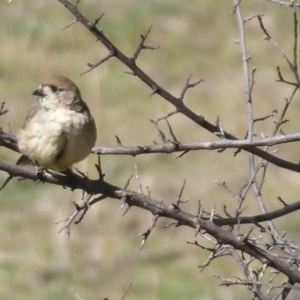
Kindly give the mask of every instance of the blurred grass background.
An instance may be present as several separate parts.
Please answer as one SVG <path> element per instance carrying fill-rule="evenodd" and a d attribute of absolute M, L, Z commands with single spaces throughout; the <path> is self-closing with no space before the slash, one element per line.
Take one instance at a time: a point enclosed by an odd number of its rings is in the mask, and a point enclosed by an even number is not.
<path fill-rule="evenodd" d="M 250 298 L 251 294 L 243 287 L 218 287 L 219 281 L 212 276 L 219 275 L 224 277 L 243 276 L 231 258 L 219 258 L 200 274 L 198 266 L 205 262 L 208 253 L 186 243 L 194 240 L 194 231 L 188 228 L 160 229 L 170 221 L 160 220 L 142 252 L 138 255 L 141 239 L 139 234 L 147 229 L 152 219 L 151 214 L 133 207 L 123 218 L 119 212 L 120 202 L 113 200 L 106 200 L 93 207 L 80 225 L 71 227 L 71 237 L 68 241 L 64 232 L 57 234 L 63 224 L 53 225 L 55 221 L 67 218 L 73 211 L 72 199 L 79 201 L 81 195 L 79 191 L 72 193 L 59 187 L 24 181 L 18 182 L 15 178 L 0 195 L 0 299 L 77 299 L 76 293 L 83 299 L 121 299 L 128 286 L 132 285 L 125 299 L 241 299 L 242 295 Z M 79 22 L 62 31 L 74 18 L 58 1 L 33 0 L 24 2 L 13 0 L 10 4 L 1 3 L 0 17 L 0 102 L 5 101 L 9 113 L 0 118 L 0 126 L 15 133 L 23 124 L 25 112 L 33 99 L 31 93 L 43 79 L 55 74 L 62 74 L 72 79 L 79 87 L 97 122 L 98 134 L 97 146 L 116 146 L 115 134 L 119 136 L 124 145 L 145 145 L 159 140 L 150 119 L 157 119 L 172 111 L 173 107 L 156 95 L 151 97 L 151 90 L 135 77 L 125 73 L 126 67 L 113 59 L 87 74 L 80 76 L 87 68 L 87 63 L 95 63 L 107 55 L 107 51 Z M 156 81 L 174 95 L 179 95 L 188 76 L 192 73 L 194 81 L 204 78 L 204 82 L 188 92 L 185 101 L 189 107 L 213 123 L 220 114 L 224 129 L 243 138 L 247 129 L 247 119 L 243 96 L 243 77 L 240 48 L 232 39 L 239 38 L 236 17 L 232 12 L 231 1 L 146 1 L 89 1 L 80 2 L 80 10 L 91 20 L 105 13 L 99 25 L 110 40 L 127 55 L 132 55 L 140 40 L 139 36 L 153 26 L 147 44 L 161 47 L 155 51 L 143 51 L 137 63 Z M 221 215 L 225 204 L 231 212 L 236 206 L 236 200 L 223 189 L 215 184 L 214 180 L 224 180 L 233 191 L 238 192 L 249 177 L 248 155 L 243 152 L 233 158 L 234 149 L 222 153 L 203 151 L 188 154 L 177 160 L 178 154 L 131 157 L 102 156 L 102 165 L 108 182 L 123 187 L 137 164 L 144 191 L 149 187 L 153 198 L 170 204 L 175 201 L 184 179 L 188 180 L 183 196 L 191 199 L 182 208 L 196 214 L 199 200 L 207 211 L 215 205 Z M 284 100 L 291 92 L 291 87 L 276 82 L 276 66 L 280 66 L 285 75 L 289 72 L 282 58 L 272 45 L 264 40 L 258 21 L 254 19 L 246 24 L 247 45 L 251 66 L 257 66 L 256 83 L 253 96 L 255 118 L 265 116 L 275 109 L 281 110 L 284 106 Z M 265 14 L 264 22 L 270 33 L 290 56 L 292 52 L 292 10 L 259 0 L 242 2 L 244 18 L 260 13 Z M 298 174 L 270 166 L 262 195 L 269 210 L 282 207 L 275 197 L 280 196 L 288 203 L 298 200 Z M 182 116 L 176 115 L 169 119 L 177 137 L 182 142 L 217 140 L 216 138 Z M 291 121 L 283 126 L 286 133 L 299 132 L 299 101 L 297 96 L 287 116 Z M 290 216 L 274 222 L 280 231 L 287 230 L 291 239 L 299 240 L 298 227 Z M 278 147 L 279 156 L 295 162 L 299 161 L 299 142 Z M 88 172 L 91 178 L 96 178 L 95 164 L 98 157 L 91 156 L 76 166 L 82 171 Z M 275 127 L 270 119 L 255 126 L 255 133 L 269 135 Z M 245 204 L 245 215 L 260 213 L 250 192 Z M 14 163 L 18 156 L 0 147 L 0 158 Z M 136 190 L 138 184 L 132 179 L 130 189 Z M 0 172 L 0 181 L 4 181 L 8 174 Z M 200 238 L 201 243 L 211 246 Z"/>

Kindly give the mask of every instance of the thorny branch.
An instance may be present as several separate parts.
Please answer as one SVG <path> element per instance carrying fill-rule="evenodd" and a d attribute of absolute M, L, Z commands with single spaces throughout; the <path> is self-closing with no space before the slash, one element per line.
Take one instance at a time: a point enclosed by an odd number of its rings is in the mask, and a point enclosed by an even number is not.
<path fill-rule="evenodd" d="M 279 67 L 277 67 L 277 71 L 279 79 L 278 81 L 295 86 L 295 88 L 291 95 L 289 100 L 286 100 L 286 105 L 283 111 L 280 119 L 278 123 L 274 122 L 275 126 L 275 129 L 272 135 L 274 137 L 279 130 L 282 134 L 281 126 L 283 123 L 285 114 L 299 86 L 298 64 L 297 59 L 298 24 L 295 1 L 292 1 L 294 24 L 294 35 L 293 56 L 293 60 L 290 60 L 283 50 L 279 45 L 271 36 L 264 25 L 262 19 L 263 16 L 258 14 L 257 17 L 261 28 L 265 35 L 265 39 L 269 41 L 274 45 L 288 65 L 297 83 L 290 82 L 285 80 L 282 75 Z M 267 172 L 268 163 L 263 163 L 262 158 L 256 166 L 253 155 L 250 155 L 250 171 L 251 173 L 248 187 L 252 186 L 258 206 L 263 214 L 267 211 L 264 200 L 261 193 L 263 184 L 264 184 Z M 248 76 L 248 70 L 244 67 L 245 93 L 251 99 L 253 89 L 254 77 L 254 71 L 252 74 L 252 81 L 250 89 L 248 88 L 250 82 Z M 267 223 L 269 228 L 270 234 L 275 243 L 281 243 L 282 239 L 271 219 Z M 253 278 L 247 276 L 251 283 L 249 286 L 252 289 L 255 296 L 260 299 L 265 299 L 264 295 L 261 292 L 259 284 L 253 281 Z M 282 297 L 282 299 L 286 299 L 292 287 L 295 283 L 293 280 L 289 279 L 289 286 L 285 286 L 277 297 Z M 243 25 L 240 21 L 241 18 L 240 13 L 240 6 L 237 0 L 234 0 L 237 16 L 238 14 L 240 32 L 243 38 L 244 30 Z M 294 251 L 289 247 L 283 249 L 283 251 L 287 257 L 293 257 Z M 241 45 L 242 49 L 244 66 L 248 66 L 245 63 L 245 41 L 242 39 Z M 262 166 L 262 176 L 259 183 L 257 177 L 257 172 Z M 252 114 L 252 108 L 247 105 L 248 116 Z M 299 262 L 295 260 L 295 265 L 299 267 Z M 268 151 L 268 146 L 263 150 Z M 253 125 L 254 123 L 252 123 L 253 117 L 250 120 Z M 244 187 L 241 191 L 245 191 Z M 245 269 L 245 273 L 249 268 Z M 243 280 L 243 285 L 246 285 Z"/>
<path fill-rule="evenodd" d="M 184 115 L 188 118 L 193 121 L 200 126 L 214 134 L 216 132 L 218 132 L 218 127 L 214 125 L 195 113 L 186 106 L 180 97 L 178 98 L 174 96 L 160 86 L 132 61 L 132 58 L 128 57 L 121 52 L 117 47 L 112 44 L 108 38 L 104 35 L 102 31 L 98 30 L 78 9 L 78 8 L 67 0 L 59 0 L 75 17 L 82 24 L 108 49 L 111 54 L 118 59 L 131 70 L 134 75 L 140 78 L 144 83 L 150 87 L 154 94 L 158 94 L 159 95 L 174 106 L 178 112 Z M 251 147 L 244 148 L 244 150 L 272 162 L 275 156 L 258 148 L 250 146 Z M 238 138 L 230 133 L 224 132 L 224 138 L 232 140 L 238 140 Z M 295 172 L 296 168 L 299 172 L 299 168 L 294 166 L 293 169 Z"/>
<path fill-rule="evenodd" d="M 230 140 L 226 139 L 221 141 L 214 141 L 194 143 L 183 143 L 179 142 L 175 143 L 168 140 L 163 132 L 158 127 L 157 122 L 152 121 L 158 131 L 159 135 L 162 139 L 163 144 L 159 144 L 127 147 L 123 146 L 119 138 L 117 138 L 118 142 L 118 147 L 101 147 L 97 146 L 92 149 L 92 153 L 103 155 L 129 155 L 134 156 L 152 153 L 171 153 L 198 150 L 214 150 L 232 148 L 243 149 L 247 149 L 251 147 L 264 146 L 271 146 L 300 141 L 300 133 L 297 133 L 279 136 L 272 135 L 272 137 L 256 138 L 251 141 L 247 139 L 245 140 Z M 258 156 L 267 161 L 275 165 L 295 172 L 300 173 L 300 168 L 299 164 L 293 163 L 272 155 L 265 151 L 263 151 Z M 0 145 L 14 151 L 19 152 L 14 135 L 6 133 L 0 130 Z M 279 128 L 283 122 L 284 115 L 282 115 L 279 122 L 275 125 Z"/>
<path fill-rule="evenodd" d="M 300 209 L 300 201 L 270 212 L 266 212 L 261 194 L 263 183 L 266 173 L 268 162 L 273 164 L 300 173 L 300 166 L 277 157 L 267 152 L 270 145 L 300 141 L 300 134 L 274 136 L 278 131 L 282 133 L 281 129 L 286 111 L 300 84 L 298 72 L 297 46 L 298 36 L 298 23 L 296 9 L 300 5 L 293 1 L 289 2 L 272 0 L 267 1 L 292 7 L 294 14 L 294 31 L 293 60 L 289 59 L 283 50 L 271 36 L 264 25 L 262 19 L 262 15 L 256 15 L 246 20 L 241 19 L 240 1 L 234 0 L 234 12 L 237 14 L 240 32 L 240 40 L 238 44 L 241 46 L 244 71 L 245 101 L 248 117 L 248 132 L 247 139 L 241 140 L 224 130 L 220 120 L 214 125 L 192 111 L 185 105 L 184 98 L 187 90 L 199 84 L 202 80 L 191 83 L 189 77 L 179 97 L 175 97 L 160 86 L 138 67 L 135 63 L 142 49 L 157 49 L 144 44 L 150 32 L 151 27 L 145 36 L 141 35 L 141 41 L 132 57 L 125 56 L 120 50 L 116 48 L 97 26 L 101 19 L 102 15 L 93 22 L 88 21 L 78 10 L 78 2 L 74 5 L 66 0 L 58 0 L 75 15 L 75 20 L 64 28 L 67 28 L 76 22 L 80 22 L 109 50 L 109 54 L 97 63 L 87 65 L 91 68 L 82 74 L 89 72 L 108 60 L 112 57 L 116 57 L 147 85 L 151 88 L 152 92 L 161 96 L 175 107 L 175 111 L 153 123 L 163 143 L 161 144 L 133 147 L 124 147 L 117 136 L 118 146 L 114 148 L 95 147 L 92 152 L 96 154 L 136 155 L 154 153 L 166 153 L 181 152 L 186 153 L 192 150 L 208 150 L 234 148 L 246 151 L 262 159 L 255 165 L 252 155 L 250 160 L 251 172 L 249 181 L 235 195 L 241 205 L 233 218 L 224 207 L 226 218 L 221 217 L 215 213 L 216 204 L 208 216 L 204 216 L 204 211 L 200 205 L 196 215 L 185 212 L 179 206 L 185 185 L 184 183 L 175 204 L 166 204 L 162 201 L 153 199 L 143 193 L 141 183 L 136 170 L 136 176 L 138 183 L 138 191 L 134 192 L 123 188 L 116 187 L 104 181 L 104 176 L 98 163 L 99 180 L 91 180 L 82 174 L 78 175 L 73 173 L 67 176 L 58 174 L 46 173 L 43 179 L 46 182 L 73 189 L 80 189 L 88 193 L 83 199 L 81 205 L 74 203 L 76 210 L 68 219 L 64 220 L 66 224 L 61 230 L 66 229 L 69 236 L 71 225 L 82 210 L 82 214 L 77 222 L 80 222 L 90 206 L 108 197 L 116 199 L 129 206 L 136 206 L 151 212 L 154 217 L 148 229 L 143 235 L 141 250 L 160 217 L 165 217 L 176 221 L 171 224 L 188 226 L 195 229 L 201 236 L 215 245 L 214 250 L 201 246 L 196 240 L 195 245 L 212 252 L 204 266 L 208 266 L 214 258 L 224 255 L 231 255 L 242 268 L 247 277 L 246 280 L 237 278 L 235 281 L 222 279 L 222 284 L 229 285 L 239 284 L 250 287 L 257 298 L 265 299 L 260 289 L 263 285 L 273 288 L 284 288 L 282 296 L 286 297 L 291 289 L 295 288 L 294 283 L 300 283 L 299 259 L 294 253 L 295 249 L 300 250 L 299 246 L 287 241 L 284 236 L 279 234 L 271 221 L 275 219 Z M 255 122 L 263 118 L 253 120 L 252 102 L 252 94 L 255 82 L 255 68 L 249 77 L 248 63 L 250 58 L 247 54 L 244 35 L 244 24 L 257 17 L 266 37 L 280 52 L 294 75 L 296 83 L 285 80 L 278 66 L 277 70 L 279 81 L 296 86 L 286 104 L 279 121 L 275 125 L 275 129 L 271 137 L 265 138 L 256 138 L 253 133 L 253 126 Z M 178 141 L 167 119 L 178 112 L 182 114 L 200 126 L 223 139 L 219 141 L 203 143 L 182 143 Z M 242 202 L 251 186 L 255 192 L 262 213 L 255 216 L 241 216 L 240 210 Z M 0 160 L 0 170 L 5 171 L 13 177 L 21 177 L 37 181 L 37 174 L 33 171 Z M 289 281 L 278 287 L 271 282 L 263 284 L 260 280 L 264 275 L 267 267 L 271 267 L 287 276 Z M 19 152 L 14 136 L 0 131 L 0 146 Z M 173 141 L 169 141 L 157 124 L 161 119 L 166 119 Z M 233 225 L 254 224 L 258 227 L 253 227 L 245 233 L 241 233 L 239 226 L 237 235 L 233 233 Z M 250 267 L 250 263 L 255 259 L 260 260 L 262 267 L 259 271 L 253 271 Z M 257 236 L 255 230 L 271 235 L 272 243 L 265 242 L 261 237 Z M 263 171 L 263 179 L 260 184 L 256 181 L 256 176 L 261 167 Z M 0 109 L 0 115 L 7 113 L 2 102 Z M 232 226 L 230 230 L 222 229 L 226 225 Z M 271 253 L 271 249 L 277 249 L 279 254 Z M 259 223 L 268 221 L 268 226 L 264 226 Z M 274 118 L 273 113 L 265 118 Z M 259 149 L 258 146 L 265 146 L 265 149 Z"/>

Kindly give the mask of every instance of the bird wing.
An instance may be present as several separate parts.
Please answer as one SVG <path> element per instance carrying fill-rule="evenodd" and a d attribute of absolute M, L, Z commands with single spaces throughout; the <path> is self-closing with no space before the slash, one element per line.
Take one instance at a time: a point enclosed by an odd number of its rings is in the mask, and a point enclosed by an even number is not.
<path fill-rule="evenodd" d="M 39 110 L 43 109 L 38 99 L 34 100 L 36 101 L 33 101 L 27 112 L 26 119 L 25 117 L 25 122 L 23 126 L 24 129 L 28 123 L 36 114 Z"/>
<path fill-rule="evenodd" d="M 22 154 L 19 158 L 16 163 L 16 165 L 20 165 L 24 166 L 25 165 L 34 165 L 34 163 L 31 159 L 26 156 L 27 155 Z"/>
<path fill-rule="evenodd" d="M 63 155 L 64 155 L 66 147 L 67 147 L 67 139 L 66 134 L 63 130 L 62 133 L 59 135 L 58 140 L 58 153 L 55 158 L 56 161 L 60 160 Z"/>

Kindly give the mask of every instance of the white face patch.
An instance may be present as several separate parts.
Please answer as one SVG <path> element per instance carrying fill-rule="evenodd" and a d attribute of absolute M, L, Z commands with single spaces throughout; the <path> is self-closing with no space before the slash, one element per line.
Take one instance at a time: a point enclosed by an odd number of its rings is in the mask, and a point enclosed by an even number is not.
<path fill-rule="evenodd" d="M 45 95 L 44 97 L 40 97 L 39 100 L 42 106 L 47 110 L 53 110 L 60 106 L 60 102 L 59 99 L 56 94 L 52 91 L 51 87 L 47 86 L 43 86 L 42 88 L 41 86 L 42 91 Z"/>

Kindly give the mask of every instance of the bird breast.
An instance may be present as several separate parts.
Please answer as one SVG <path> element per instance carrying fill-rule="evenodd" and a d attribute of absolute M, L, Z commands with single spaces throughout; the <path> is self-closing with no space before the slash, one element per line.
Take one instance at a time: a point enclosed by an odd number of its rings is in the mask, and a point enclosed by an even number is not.
<path fill-rule="evenodd" d="M 84 113 L 79 113 L 68 108 L 57 108 L 54 110 L 42 110 L 35 115 L 26 126 L 22 129 L 18 135 L 18 143 L 21 152 L 26 155 L 32 160 L 37 162 L 43 168 L 49 168 L 61 171 L 65 170 L 73 164 L 82 160 L 90 153 L 91 148 L 95 145 L 96 137 L 96 129 L 94 120 L 92 116 Z"/>

